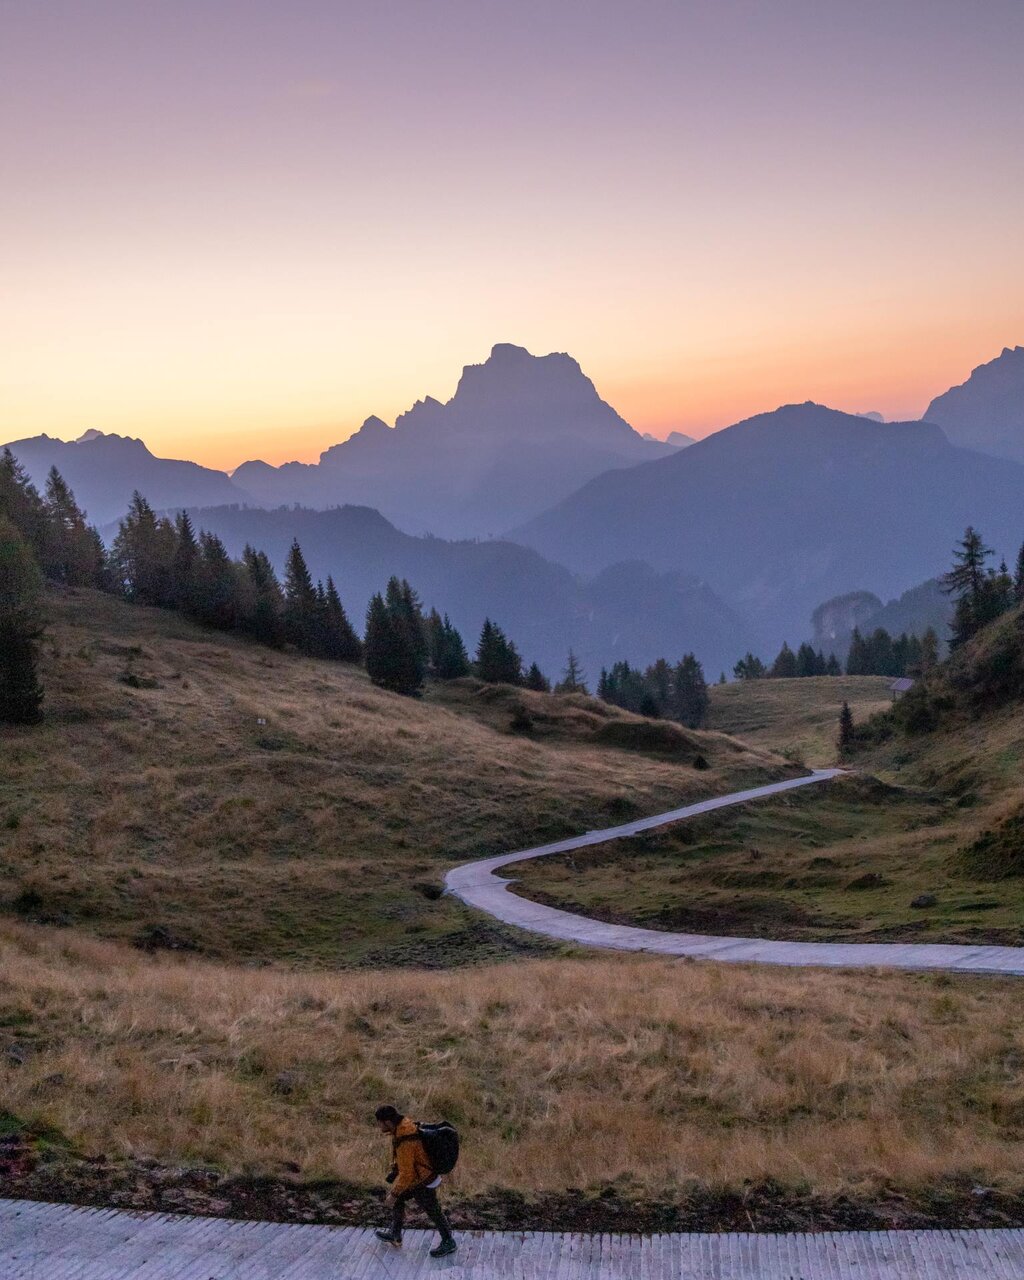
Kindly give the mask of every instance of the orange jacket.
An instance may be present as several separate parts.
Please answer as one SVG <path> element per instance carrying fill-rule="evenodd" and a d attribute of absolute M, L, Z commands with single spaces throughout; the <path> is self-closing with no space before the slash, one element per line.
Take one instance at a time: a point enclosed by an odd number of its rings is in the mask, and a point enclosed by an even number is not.
<path fill-rule="evenodd" d="M 398 1196 L 429 1182 L 436 1176 L 430 1164 L 422 1141 L 417 1135 L 416 1123 L 408 1117 L 403 1117 L 396 1130 L 393 1140 L 393 1150 L 394 1166 L 397 1170 L 397 1177 L 391 1185 L 391 1194 Z"/>

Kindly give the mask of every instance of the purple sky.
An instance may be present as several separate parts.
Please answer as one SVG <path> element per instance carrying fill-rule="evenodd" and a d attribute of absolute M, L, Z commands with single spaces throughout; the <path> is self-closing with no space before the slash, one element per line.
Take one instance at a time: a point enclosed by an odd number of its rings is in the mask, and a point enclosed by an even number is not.
<path fill-rule="evenodd" d="M 703 432 L 788 399 L 817 398 L 844 408 L 916 417 L 930 397 L 1024 336 L 1024 5 L 1019 0 L 816 3 L 510 3 L 164 0 L 0 0 L 0 439 L 42 431 L 70 437 L 90 427 L 141 434 L 157 449 L 229 466 L 248 456 L 313 456 L 375 411 L 389 420 L 421 394 L 450 395 L 462 364 L 482 359 L 495 340 L 573 353 L 609 400 L 640 429 Z"/>

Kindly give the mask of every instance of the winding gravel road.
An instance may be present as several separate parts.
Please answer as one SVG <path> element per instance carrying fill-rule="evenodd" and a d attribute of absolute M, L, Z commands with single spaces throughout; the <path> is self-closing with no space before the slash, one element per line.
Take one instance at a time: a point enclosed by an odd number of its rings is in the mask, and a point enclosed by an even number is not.
<path fill-rule="evenodd" d="M 783 941 L 677 933 L 606 923 L 536 903 L 512 893 L 509 881 L 494 873 L 512 864 L 632 836 L 722 808 L 773 796 L 790 790 L 828 782 L 844 771 L 826 768 L 805 776 L 713 798 L 637 821 L 530 849 L 501 855 L 453 868 L 445 877 L 447 892 L 504 923 L 547 937 L 593 947 L 737 962 L 795 966 L 882 967 L 912 970 L 932 969 L 1024 976 L 1024 947 L 985 946 L 921 943 L 827 943 Z"/>

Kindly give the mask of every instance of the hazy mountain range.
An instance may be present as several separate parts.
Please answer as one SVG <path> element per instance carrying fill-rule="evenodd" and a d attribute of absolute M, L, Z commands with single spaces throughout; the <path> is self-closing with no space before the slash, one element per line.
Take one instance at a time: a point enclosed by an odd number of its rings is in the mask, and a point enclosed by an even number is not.
<path fill-rule="evenodd" d="M 976 524 L 1001 554 L 1014 555 L 1024 536 L 1024 466 L 951 445 L 940 427 L 925 422 L 881 423 L 807 402 L 759 415 L 706 438 L 673 457 L 600 476 L 543 515 L 511 532 L 511 537 L 586 574 L 612 562 L 643 557 L 657 569 L 698 575 L 756 629 L 767 645 L 793 634 L 820 601 L 848 590 L 866 589 L 886 598 L 949 567 L 952 546 L 968 523 Z"/>
<path fill-rule="evenodd" d="M 44 435 L 10 442 L 9 447 L 41 491 L 51 466 L 56 466 L 93 522 L 100 526 L 123 515 L 135 489 L 144 494 L 157 510 L 171 510 L 194 505 L 210 505 L 248 500 L 226 474 L 194 463 L 155 457 L 140 439 L 89 430 L 75 441 L 65 442 Z"/>
<path fill-rule="evenodd" d="M 751 640 L 743 620 L 698 579 L 672 570 L 657 572 L 645 563 L 609 566 L 586 581 L 534 551 L 507 541 L 449 541 L 432 537 L 414 537 L 398 530 L 374 509 L 350 506 L 320 512 L 282 507 L 272 511 L 234 506 L 190 511 L 196 527 L 217 533 L 236 557 L 248 542 L 261 547 L 281 570 L 293 538 L 298 537 L 314 578 L 332 574 L 347 608 L 360 628 L 370 596 L 382 588 L 391 574 L 407 577 L 426 604 L 447 612 L 473 649 L 485 616 L 499 622 L 529 661 L 536 660 L 551 676 L 560 674 L 571 645 L 594 681 L 601 667 L 621 658 L 646 662 L 694 647 L 716 671 L 730 667 Z M 103 530 L 108 540 L 116 530 Z"/>
<path fill-rule="evenodd" d="M 846 414 L 808 402 L 756 416 L 692 444 L 677 432 L 670 444 L 643 438 L 603 400 L 575 361 L 563 353 L 537 357 L 518 347 L 500 343 L 483 364 L 467 366 L 451 401 L 420 400 L 391 427 L 372 417 L 352 438 L 324 452 L 318 464 L 247 462 L 232 475 L 152 455 L 140 441 L 90 432 L 72 444 L 41 437 L 13 442 L 12 449 L 41 485 L 51 464 L 61 470 L 96 523 L 119 518 L 136 487 L 159 509 L 200 508 L 199 522 L 220 533 L 235 552 L 248 540 L 265 547 L 280 565 L 291 537 L 298 535 L 317 574 L 334 573 L 355 615 L 391 572 L 403 574 L 472 636 L 486 612 L 502 623 L 528 654 L 554 670 L 572 643 L 594 668 L 624 655 L 639 660 L 694 648 L 712 669 L 728 666 L 750 644 L 768 654 L 784 637 L 795 642 L 810 634 L 809 614 L 821 601 L 852 592 L 870 592 L 881 601 L 943 571 L 964 525 L 975 523 L 998 552 L 1012 558 L 1024 535 L 1024 466 L 1011 458 L 1024 456 L 1024 347 L 1013 348 L 934 401 L 928 412 L 942 422 L 885 423 L 878 414 Z M 506 534 L 501 542 L 444 541 L 415 535 L 426 530 L 449 537 Z"/>

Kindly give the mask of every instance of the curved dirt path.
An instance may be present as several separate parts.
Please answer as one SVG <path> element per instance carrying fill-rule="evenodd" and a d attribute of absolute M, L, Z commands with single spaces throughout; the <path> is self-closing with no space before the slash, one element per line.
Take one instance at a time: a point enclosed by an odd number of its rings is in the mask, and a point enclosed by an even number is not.
<path fill-rule="evenodd" d="M 453 868 L 445 877 L 446 890 L 466 904 L 483 911 L 506 924 L 549 937 L 586 946 L 738 962 L 799 966 L 920 968 L 1024 976 L 1024 947 L 915 943 L 812 943 L 678 933 L 606 923 L 540 904 L 513 894 L 509 887 L 512 882 L 493 874 L 499 869 L 519 862 L 569 851 L 630 836 L 719 809 L 831 780 L 844 770 L 825 769 L 812 774 L 714 798 L 637 821 L 527 850 L 500 855 Z"/>

